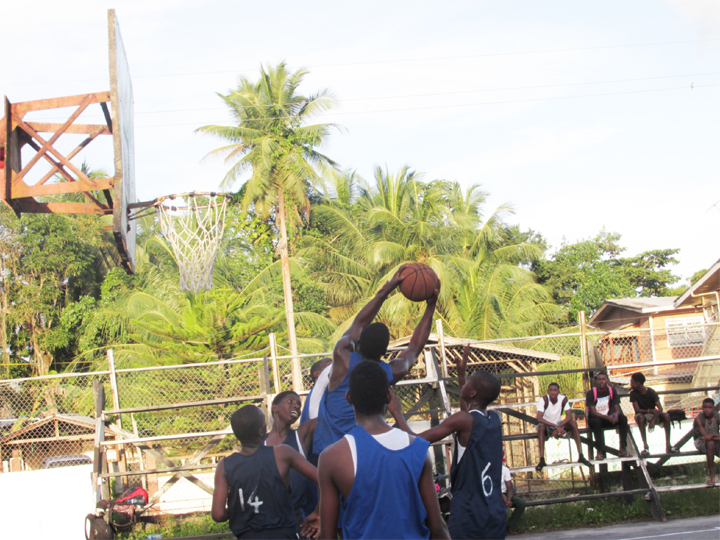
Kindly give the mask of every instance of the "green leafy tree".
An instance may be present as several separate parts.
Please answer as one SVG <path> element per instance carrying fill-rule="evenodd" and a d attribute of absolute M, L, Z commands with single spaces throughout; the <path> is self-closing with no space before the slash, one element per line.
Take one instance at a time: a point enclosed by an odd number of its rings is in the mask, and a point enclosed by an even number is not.
<path fill-rule="evenodd" d="M 661 296 L 667 293 L 669 285 L 679 280 L 667 267 L 678 262 L 673 256 L 680 250 L 672 249 L 648 251 L 635 257 L 623 258 L 619 255 L 626 250 L 620 244 L 621 235 L 603 230 L 596 237 L 571 244 L 565 244 L 549 259 L 541 259 L 533 266 L 541 283 L 550 288 L 556 302 L 565 308 L 569 323 L 577 323 L 579 311 L 594 312 L 608 299 L 644 296 Z"/>
<path fill-rule="evenodd" d="M 215 150 L 211 155 L 220 155 L 233 165 L 225 177 L 222 186 L 229 187 L 249 172 L 253 175 L 243 185 L 243 204 L 245 208 L 253 208 L 255 214 L 266 219 L 273 215 L 278 236 L 276 248 L 282 264 L 282 277 L 289 343 L 292 354 L 297 354 L 290 263 L 290 250 L 288 230 L 309 214 L 310 206 L 307 194 L 310 185 L 320 180 L 314 166 L 335 166 L 334 162 L 318 151 L 333 124 L 306 124 L 312 117 L 332 107 L 334 102 L 328 90 L 306 97 L 298 93 L 298 88 L 307 74 L 305 70 L 289 71 L 284 62 L 275 67 L 261 67 L 261 76 L 256 82 L 241 76 L 237 88 L 225 95 L 219 94 L 230 110 L 236 122 L 234 126 L 209 125 L 199 128 L 199 132 L 210 134 L 230 141 L 229 145 Z"/>

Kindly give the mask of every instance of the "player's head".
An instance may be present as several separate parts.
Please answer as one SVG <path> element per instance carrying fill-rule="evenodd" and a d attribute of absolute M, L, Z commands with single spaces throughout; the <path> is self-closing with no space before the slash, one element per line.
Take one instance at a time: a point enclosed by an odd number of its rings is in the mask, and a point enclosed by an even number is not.
<path fill-rule="evenodd" d="M 702 406 L 702 411 L 705 417 L 709 418 L 712 417 L 713 409 L 715 405 L 715 404 L 712 398 L 705 398 L 702 403 L 701 408 Z"/>
<path fill-rule="evenodd" d="M 645 384 L 646 378 L 643 373 L 639 372 L 635 372 L 637 373 L 632 374 L 630 383 L 632 390 L 638 390 Z"/>
<path fill-rule="evenodd" d="M 271 408 L 272 414 L 275 420 L 288 425 L 293 424 L 300 417 L 301 409 L 301 401 L 299 396 L 296 392 L 289 390 L 280 393 L 273 399 Z"/>
<path fill-rule="evenodd" d="M 332 363 L 332 358 L 326 357 L 316 362 L 311 366 L 310 371 L 311 376 L 314 382 L 316 382 L 318 377 L 327 366 Z"/>
<path fill-rule="evenodd" d="M 500 382 L 495 376 L 484 370 L 478 370 L 471 375 L 461 392 L 461 397 L 468 405 L 470 409 L 472 403 L 477 403 L 477 406 L 482 409 L 494 401 L 499 396 L 500 388 Z"/>
<path fill-rule="evenodd" d="M 243 444 L 257 443 L 264 437 L 266 430 L 266 423 L 264 414 L 256 405 L 246 405 L 234 412 L 231 418 L 231 426 L 234 434 L 239 441 Z"/>
<path fill-rule="evenodd" d="M 355 366 L 350 374 L 349 381 L 349 389 L 345 396 L 348 402 L 352 404 L 356 414 L 368 416 L 384 414 L 386 406 L 390 399 L 388 376 L 378 362 L 364 361 Z"/>
<path fill-rule="evenodd" d="M 559 383 L 553 382 L 548 385 L 548 394 L 551 399 L 556 399 L 560 391 Z"/>
<path fill-rule="evenodd" d="M 389 341 L 389 329 L 385 324 L 378 322 L 366 326 L 362 331 L 358 343 L 358 348 L 361 355 L 367 360 L 379 361 L 386 354 Z"/>
<path fill-rule="evenodd" d="M 596 384 L 597 388 L 602 389 L 603 389 L 607 388 L 608 384 L 608 378 L 606 373 L 604 372 L 599 372 L 596 376 Z"/>

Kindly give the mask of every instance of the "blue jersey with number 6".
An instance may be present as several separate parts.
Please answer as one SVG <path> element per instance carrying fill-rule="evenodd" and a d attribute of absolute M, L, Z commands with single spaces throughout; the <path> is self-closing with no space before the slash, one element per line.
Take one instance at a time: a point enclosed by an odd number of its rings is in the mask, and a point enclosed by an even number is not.
<path fill-rule="evenodd" d="M 451 471 L 452 493 L 451 511 L 448 527 L 452 539 L 504 539 L 506 531 L 506 507 L 502 498 L 502 432 L 500 416 L 494 412 L 469 411 L 473 419 L 473 429 L 463 455 L 458 459 L 459 445 L 456 439 L 455 450 Z"/>

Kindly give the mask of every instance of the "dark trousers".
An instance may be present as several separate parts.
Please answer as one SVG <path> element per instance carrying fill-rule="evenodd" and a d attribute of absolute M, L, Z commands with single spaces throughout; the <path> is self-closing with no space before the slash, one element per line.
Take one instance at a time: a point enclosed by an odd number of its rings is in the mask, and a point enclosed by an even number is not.
<path fill-rule="evenodd" d="M 610 421 L 594 416 L 589 417 L 589 426 L 593 434 L 596 450 L 605 454 L 605 448 L 604 429 L 617 427 L 619 429 L 620 443 L 620 447 L 627 449 L 628 422 L 627 417 L 622 414 L 618 416 L 618 421 L 615 425 Z"/>
<path fill-rule="evenodd" d="M 516 527 L 519 520 L 526 508 L 526 502 L 524 499 L 517 496 L 513 496 L 511 500 L 513 509 L 512 513 L 507 523 L 507 530 L 510 531 Z"/>

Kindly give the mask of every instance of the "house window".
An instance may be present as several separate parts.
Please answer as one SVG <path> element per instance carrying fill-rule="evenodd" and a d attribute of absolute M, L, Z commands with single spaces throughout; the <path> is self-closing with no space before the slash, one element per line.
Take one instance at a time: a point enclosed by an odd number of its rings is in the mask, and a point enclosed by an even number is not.
<path fill-rule="evenodd" d="M 672 319 L 666 320 L 667 337 L 670 347 L 699 346 L 703 346 L 705 339 L 705 331 L 703 325 L 704 321 L 703 317 L 690 317 L 692 318 Z"/>

